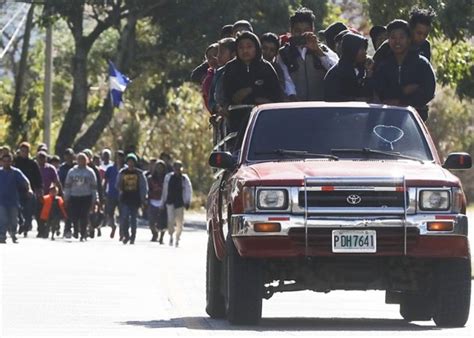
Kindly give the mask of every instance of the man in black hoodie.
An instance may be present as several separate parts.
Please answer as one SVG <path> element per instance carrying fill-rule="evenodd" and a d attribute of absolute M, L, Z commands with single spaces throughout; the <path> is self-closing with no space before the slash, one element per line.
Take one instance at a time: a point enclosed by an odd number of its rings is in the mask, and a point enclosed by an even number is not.
<path fill-rule="evenodd" d="M 387 104 L 398 105 L 404 106 L 409 105 L 415 107 L 423 120 L 426 121 L 428 115 L 427 104 L 434 96 L 436 82 L 434 72 L 429 61 L 415 50 L 411 49 L 410 30 L 408 23 L 402 20 L 394 20 L 387 26 L 388 38 L 388 42 L 391 52 L 387 59 L 377 68 L 374 75 L 375 81 L 375 90 L 381 101 Z"/>
<path fill-rule="evenodd" d="M 368 42 L 365 38 L 359 35 L 351 33 L 346 33 L 342 39 L 342 53 L 339 62 L 328 71 L 324 80 L 325 90 L 325 101 L 370 101 L 372 97 L 372 87 L 369 80 L 366 76 L 365 65 Z"/>
<path fill-rule="evenodd" d="M 20 170 L 28 179 L 35 196 L 23 194 L 21 197 L 21 206 L 22 204 L 21 212 L 24 219 L 24 223 L 19 230 L 19 234 L 23 233 L 25 238 L 27 236 L 27 232 L 32 229 L 32 219 L 38 202 L 42 199 L 43 193 L 43 182 L 39 166 L 36 161 L 30 158 L 30 144 L 26 142 L 22 142 L 19 147 L 19 151 L 18 155 L 15 159 L 13 165 Z"/>
<path fill-rule="evenodd" d="M 223 88 L 226 101 L 233 105 L 255 105 L 273 102 L 279 102 L 283 100 L 283 95 L 276 72 L 270 63 L 263 59 L 260 41 L 256 35 L 248 31 L 245 31 L 240 33 L 236 40 L 236 58 L 226 64 L 223 77 Z M 231 117 L 228 131 L 231 132 L 239 130 L 245 122 L 246 117 L 244 113 L 236 121 L 235 116 Z"/>
<path fill-rule="evenodd" d="M 249 31 L 243 31 L 236 40 L 237 57 L 226 64 L 223 81 L 224 89 L 224 94 L 228 102 L 234 105 L 245 104 L 254 105 L 272 102 L 277 102 L 282 100 L 282 92 L 280 89 L 278 76 L 270 63 L 262 58 L 261 44 L 257 36 Z"/>
<path fill-rule="evenodd" d="M 410 49 L 425 57 L 429 61 L 431 61 L 431 47 L 430 43 L 427 39 L 432 27 L 432 22 L 436 14 L 431 8 L 425 9 L 420 9 L 415 7 L 411 10 L 409 19 L 410 35 L 411 40 Z M 375 69 L 386 59 L 390 56 L 391 52 L 388 41 L 384 41 L 376 51 L 373 58 L 375 63 Z"/>

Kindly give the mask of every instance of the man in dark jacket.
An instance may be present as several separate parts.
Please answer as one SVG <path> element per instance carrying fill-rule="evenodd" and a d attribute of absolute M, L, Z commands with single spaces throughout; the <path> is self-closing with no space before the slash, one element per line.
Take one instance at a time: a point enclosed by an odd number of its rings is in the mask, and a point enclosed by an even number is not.
<path fill-rule="evenodd" d="M 31 187 L 35 195 L 29 195 L 23 194 L 21 197 L 21 204 L 22 208 L 20 209 L 24 219 L 24 223 L 19 230 L 19 234 L 23 233 L 26 238 L 28 233 L 32 228 L 32 221 L 33 215 L 37 207 L 37 203 L 42 199 L 43 193 L 43 182 L 39 166 L 36 161 L 30 158 L 30 143 L 24 142 L 19 145 L 19 154 L 15 159 L 13 165 L 23 173 L 28 179 L 31 185 Z"/>
<path fill-rule="evenodd" d="M 67 149 L 66 149 L 63 158 L 64 156 L 64 161 L 59 168 L 58 173 L 59 178 L 62 186 L 64 187 L 65 185 L 66 178 L 68 173 L 76 164 L 74 160 L 75 156 L 73 149 L 69 148 Z M 65 238 L 70 238 L 72 234 L 71 230 L 72 224 L 72 223 L 69 217 L 65 221 L 64 233 L 63 234 Z"/>
<path fill-rule="evenodd" d="M 342 54 L 338 64 L 331 68 L 324 79 L 325 89 L 325 101 L 370 101 L 372 92 L 370 82 L 366 76 L 365 65 L 368 42 L 365 38 L 359 35 L 351 33 L 347 33 L 342 39 Z"/>
<path fill-rule="evenodd" d="M 241 32 L 236 41 L 237 57 L 233 60 L 227 63 L 224 70 L 223 81 L 224 96 L 231 105 L 255 105 L 273 102 L 279 102 L 283 100 L 282 90 L 281 90 L 278 77 L 274 69 L 269 62 L 263 59 L 260 41 L 256 35 L 247 31 Z M 244 119 L 235 125 L 241 126 Z M 230 128 L 233 132 L 235 128 Z"/>
<path fill-rule="evenodd" d="M 323 35 L 325 40 L 328 47 L 335 52 L 336 52 L 336 50 L 335 37 L 341 32 L 348 29 L 346 25 L 345 25 L 341 22 L 336 22 L 329 25 L 325 30 L 318 32 Z"/>
<path fill-rule="evenodd" d="M 431 61 L 431 48 L 430 43 L 427 39 L 432 27 L 432 22 L 435 16 L 435 12 L 431 9 L 424 9 L 414 8 L 410 13 L 409 23 L 411 41 L 410 48 L 413 51 L 425 57 L 429 61 Z M 376 51 L 374 55 L 375 69 L 386 59 L 391 55 L 391 51 L 387 41 L 385 41 Z"/>
<path fill-rule="evenodd" d="M 205 60 L 191 72 L 190 79 L 193 82 L 200 85 L 204 79 L 206 75 L 209 68 L 209 64 L 208 64 L 207 60 Z M 220 39 L 222 39 L 233 36 L 233 25 L 226 25 L 222 27 L 220 34 Z"/>
<path fill-rule="evenodd" d="M 382 26 L 376 25 L 371 28 L 369 33 L 375 51 L 376 50 L 377 50 L 387 38 L 387 31 L 385 26 Z"/>
<path fill-rule="evenodd" d="M 126 158 L 127 167 L 122 168 L 119 173 L 117 178 L 116 187 L 119 192 L 119 200 L 122 235 L 124 236 L 123 243 L 127 244 L 130 240 L 130 244 L 134 244 L 136 235 L 138 210 L 140 207 L 145 205 L 146 199 L 148 192 L 148 186 L 146 178 L 142 170 L 138 169 L 136 166 L 138 160 L 135 154 L 129 153 Z M 129 232 L 131 226 L 131 237 Z"/>
<path fill-rule="evenodd" d="M 253 105 L 274 102 L 282 101 L 282 93 L 280 89 L 278 77 L 271 64 L 262 58 L 261 44 L 257 36 L 251 32 L 245 31 L 240 34 L 236 40 L 237 58 L 226 64 L 223 81 L 224 89 L 224 94 L 228 102 L 235 105 L 242 104 L 249 104 Z"/>
<path fill-rule="evenodd" d="M 410 29 L 408 23 L 402 20 L 393 20 L 387 27 L 388 37 L 388 43 L 391 50 L 391 55 L 376 69 L 375 76 L 375 90 L 382 102 L 394 105 L 410 105 L 416 108 L 422 119 L 426 121 L 428 114 L 426 105 L 434 96 L 436 82 L 434 72 L 428 60 L 417 52 L 410 49 Z"/>
<path fill-rule="evenodd" d="M 260 37 L 262 48 L 262 54 L 263 58 L 271 64 L 275 70 L 278 76 L 280 82 L 280 86 L 283 93 L 285 83 L 284 82 L 284 77 L 283 72 L 280 66 L 276 61 L 280 46 L 279 37 L 274 33 L 269 32 L 264 34 Z"/>

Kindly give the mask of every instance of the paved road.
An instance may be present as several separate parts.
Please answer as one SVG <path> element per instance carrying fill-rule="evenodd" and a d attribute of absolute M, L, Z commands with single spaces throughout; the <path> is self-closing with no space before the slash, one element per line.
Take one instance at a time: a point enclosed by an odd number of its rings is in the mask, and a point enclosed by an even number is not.
<path fill-rule="evenodd" d="M 19 245 L 0 246 L 0 337 L 23 335 L 32 336 L 134 336 L 193 335 L 207 336 L 240 335 L 286 336 L 291 335 L 332 336 L 395 336 L 399 337 L 440 336 L 474 336 L 474 308 L 470 320 L 464 329 L 438 329 L 433 322 L 405 323 L 398 314 L 398 306 L 384 304 L 384 292 L 332 292 L 328 294 L 305 292 L 278 294 L 268 301 L 264 301 L 263 320 L 259 327 L 231 327 L 226 321 L 209 319 L 204 312 L 205 260 L 206 233 L 202 228 L 201 217 L 188 217 L 188 225 L 185 229 L 180 247 L 176 248 L 149 242 L 150 236 L 146 229 L 139 229 L 135 246 L 126 246 L 105 236 L 83 243 L 62 239 L 54 242 L 32 238 L 22 239 Z"/>

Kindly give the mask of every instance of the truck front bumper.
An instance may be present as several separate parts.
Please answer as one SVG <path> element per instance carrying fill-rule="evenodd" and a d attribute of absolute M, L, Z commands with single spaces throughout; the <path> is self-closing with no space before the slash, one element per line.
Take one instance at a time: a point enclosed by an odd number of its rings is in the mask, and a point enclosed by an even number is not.
<path fill-rule="evenodd" d="M 356 254 L 332 253 L 332 244 L 331 231 L 336 229 L 375 230 L 377 235 L 377 252 L 356 255 L 394 256 L 405 256 L 429 258 L 455 257 L 466 258 L 470 256 L 467 234 L 468 228 L 468 221 L 466 216 L 461 214 L 443 215 L 408 215 L 406 219 L 398 217 L 387 216 L 359 217 L 341 217 L 327 216 L 309 217 L 306 221 L 303 215 L 245 214 L 232 216 L 231 225 L 231 231 L 234 242 L 240 255 L 245 257 L 278 258 L 310 256 L 347 256 Z M 276 223 L 281 224 L 281 230 L 277 232 L 255 232 L 255 223 Z M 453 222 L 453 231 L 428 231 L 428 222 Z"/>

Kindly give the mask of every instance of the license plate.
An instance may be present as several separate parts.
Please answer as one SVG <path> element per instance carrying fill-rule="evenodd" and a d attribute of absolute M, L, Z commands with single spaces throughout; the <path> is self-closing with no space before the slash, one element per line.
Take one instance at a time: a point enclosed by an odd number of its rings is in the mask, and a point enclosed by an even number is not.
<path fill-rule="evenodd" d="M 376 230 L 332 230 L 332 252 L 337 253 L 376 253 Z"/>

